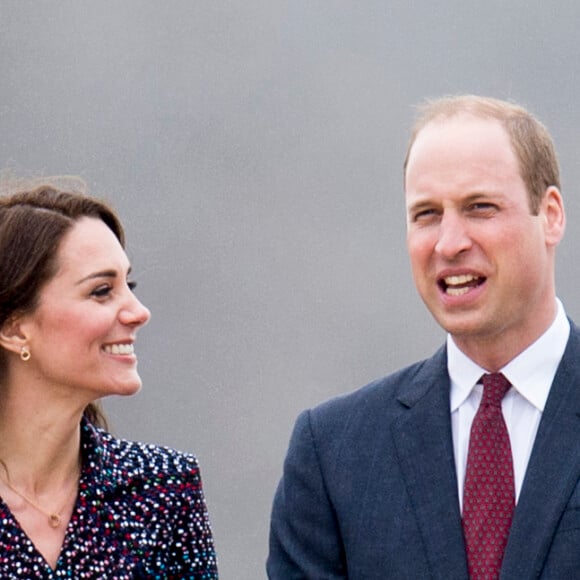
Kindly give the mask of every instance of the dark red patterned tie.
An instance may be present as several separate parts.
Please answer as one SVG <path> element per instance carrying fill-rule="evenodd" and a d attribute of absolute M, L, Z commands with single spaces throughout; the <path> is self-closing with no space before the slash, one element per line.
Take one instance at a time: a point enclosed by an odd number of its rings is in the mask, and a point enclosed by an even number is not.
<path fill-rule="evenodd" d="M 498 579 L 511 524 L 515 502 L 513 462 L 509 437 L 501 408 L 501 401 L 511 385 L 501 373 L 485 374 L 482 378 L 484 390 L 481 402 L 472 424 L 469 445 L 463 500 L 463 525 L 470 578 L 480 580 Z"/>

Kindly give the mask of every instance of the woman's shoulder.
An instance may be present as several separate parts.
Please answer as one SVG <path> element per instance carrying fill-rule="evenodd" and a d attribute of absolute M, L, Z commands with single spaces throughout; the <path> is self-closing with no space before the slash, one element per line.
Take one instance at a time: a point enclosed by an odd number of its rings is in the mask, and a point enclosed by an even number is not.
<path fill-rule="evenodd" d="M 121 438 L 99 428 L 89 425 L 89 434 L 94 450 L 100 457 L 104 465 L 117 471 L 122 471 L 126 475 L 146 474 L 157 473 L 174 474 L 198 472 L 199 468 L 196 456 L 192 453 L 185 452 L 166 446 Z"/>

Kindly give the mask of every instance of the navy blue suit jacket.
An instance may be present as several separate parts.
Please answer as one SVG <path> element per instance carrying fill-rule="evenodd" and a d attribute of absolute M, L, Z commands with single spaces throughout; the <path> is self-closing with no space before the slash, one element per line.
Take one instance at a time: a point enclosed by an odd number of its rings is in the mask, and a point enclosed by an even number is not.
<path fill-rule="evenodd" d="M 271 580 L 310 579 L 435 579 L 448 580 L 468 578 L 452 444 L 446 352 L 443 347 L 430 359 L 420 362 L 345 396 L 339 397 L 301 414 L 296 423 L 273 506 L 267 572 Z M 502 580 L 580 578 L 580 330 L 572 325 L 571 335 L 553 383 L 539 427 L 516 509 L 501 572 Z"/>

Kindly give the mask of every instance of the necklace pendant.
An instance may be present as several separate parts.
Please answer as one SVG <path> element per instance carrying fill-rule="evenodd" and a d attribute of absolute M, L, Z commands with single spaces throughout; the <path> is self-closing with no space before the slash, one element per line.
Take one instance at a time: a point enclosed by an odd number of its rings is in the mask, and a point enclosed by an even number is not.
<path fill-rule="evenodd" d="M 61 516 L 55 513 L 51 513 L 48 518 L 49 523 L 52 528 L 56 528 L 60 525 L 61 521 Z"/>

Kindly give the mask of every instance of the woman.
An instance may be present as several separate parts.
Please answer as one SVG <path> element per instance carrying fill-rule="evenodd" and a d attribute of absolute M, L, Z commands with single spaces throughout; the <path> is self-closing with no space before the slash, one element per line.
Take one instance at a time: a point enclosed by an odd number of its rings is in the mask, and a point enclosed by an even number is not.
<path fill-rule="evenodd" d="M 196 458 L 173 450 L 116 439 L 105 431 L 104 417 L 96 403 L 104 395 L 133 395 L 141 386 L 134 347 L 137 331 L 149 321 L 150 313 L 134 296 L 122 226 L 112 208 L 82 194 L 64 192 L 49 186 L 42 186 L 0 199 L 0 578 L 48 579 L 53 578 L 113 579 L 154 578 L 217 578 L 215 552 Z"/>

